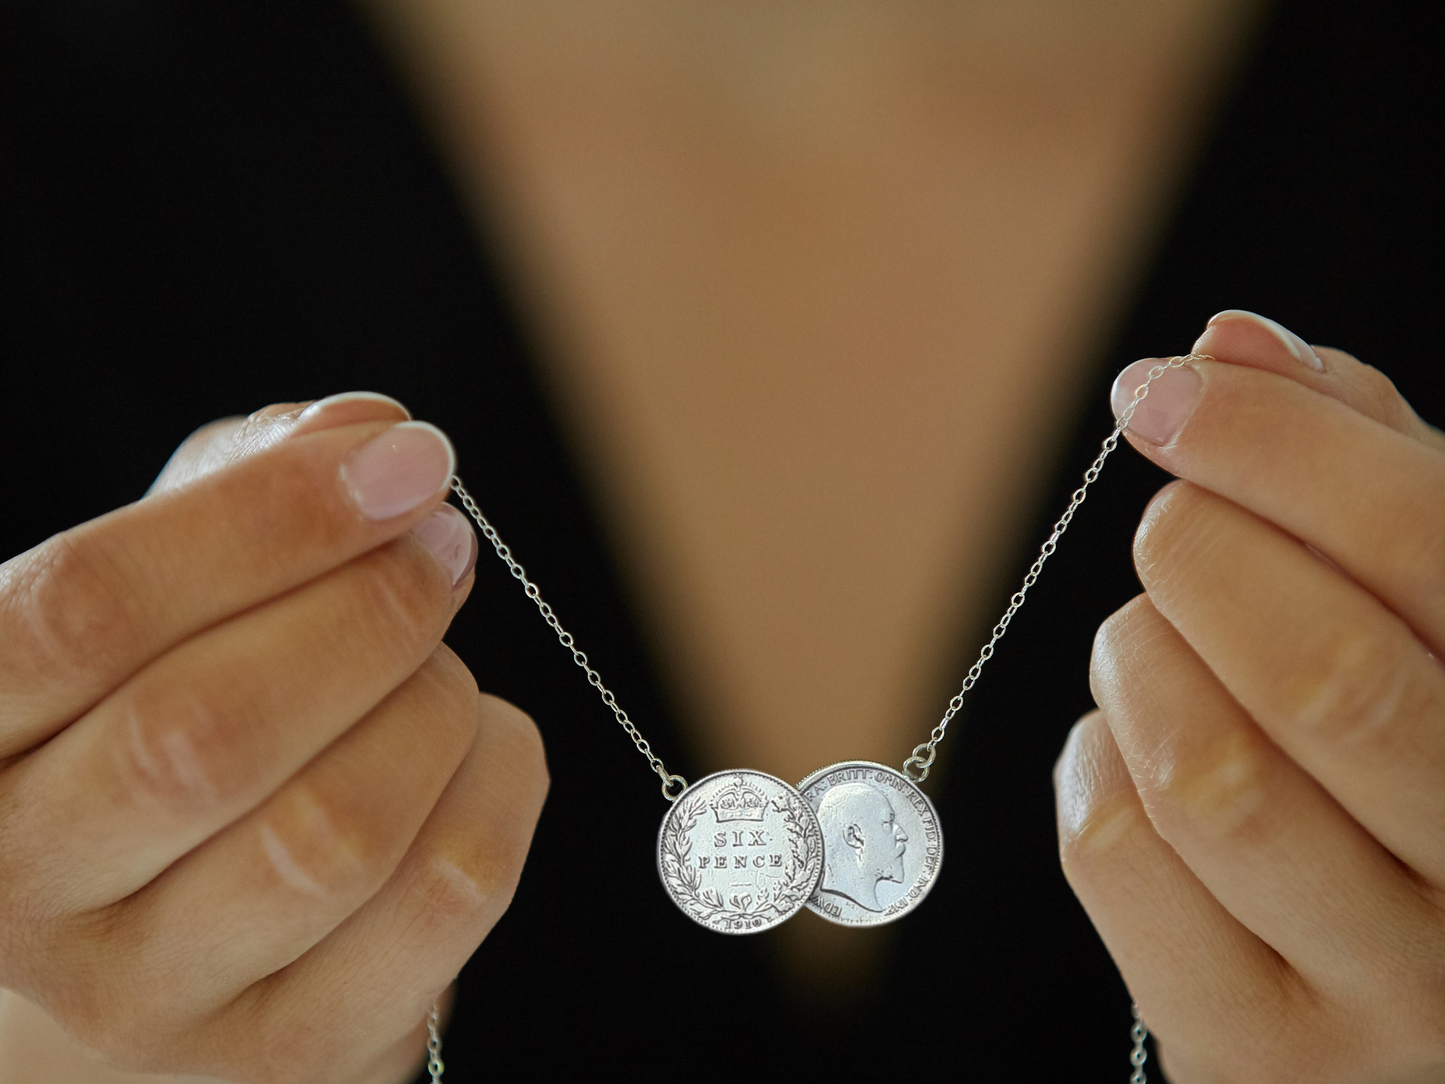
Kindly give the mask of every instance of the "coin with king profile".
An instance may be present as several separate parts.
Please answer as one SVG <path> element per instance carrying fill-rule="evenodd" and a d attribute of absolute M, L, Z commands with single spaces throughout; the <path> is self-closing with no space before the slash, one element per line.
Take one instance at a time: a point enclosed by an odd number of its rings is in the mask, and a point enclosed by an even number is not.
<path fill-rule="evenodd" d="M 942 863 L 942 833 L 933 804 L 911 779 L 895 769 L 875 762 L 851 761 L 830 765 L 807 776 L 798 787 L 817 816 L 824 838 L 825 864 L 818 888 L 808 901 L 807 907 L 827 920 L 847 926 L 870 926 L 891 922 L 916 907 L 931 889 Z"/>
<path fill-rule="evenodd" d="M 795 788 L 778 778 L 752 770 L 737 770 L 709 775 L 686 788 L 665 815 L 658 836 L 658 869 L 669 898 L 691 919 L 716 932 L 740 934 L 761 932 L 785 921 L 803 907 L 816 888 L 823 869 L 823 836 L 815 813 Z"/>

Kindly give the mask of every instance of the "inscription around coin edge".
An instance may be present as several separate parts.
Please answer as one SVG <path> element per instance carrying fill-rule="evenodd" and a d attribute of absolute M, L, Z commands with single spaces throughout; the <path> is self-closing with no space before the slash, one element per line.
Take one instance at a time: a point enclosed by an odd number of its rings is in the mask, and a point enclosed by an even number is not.
<path fill-rule="evenodd" d="M 861 761 L 844 761 L 824 766 L 807 775 L 797 786 L 812 809 L 813 803 L 808 797 L 807 791 L 837 771 L 880 772 L 888 776 L 890 788 L 897 792 L 907 792 L 909 804 L 926 824 L 930 821 L 937 840 L 936 853 L 926 855 L 924 863 L 910 885 L 876 917 L 854 903 L 853 908 L 863 913 L 851 918 L 832 913 L 824 904 L 821 889 L 822 877 L 806 903 L 808 909 L 826 920 L 842 926 L 861 927 L 887 924 L 910 912 L 928 895 L 941 869 L 943 848 L 941 823 L 932 802 L 917 784 L 895 769 L 877 762 Z M 915 794 L 921 801 L 922 809 L 912 799 Z"/>

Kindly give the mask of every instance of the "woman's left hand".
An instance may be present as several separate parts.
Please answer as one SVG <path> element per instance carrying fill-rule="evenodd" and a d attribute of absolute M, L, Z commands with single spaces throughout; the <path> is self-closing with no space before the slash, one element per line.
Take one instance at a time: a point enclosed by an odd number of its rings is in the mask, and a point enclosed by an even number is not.
<path fill-rule="evenodd" d="M 1099 709 L 1074 727 L 1055 772 L 1063 870 L 1124 974 L 1175 1084 L 1305 1081 L 1437 1081 L 1445 1079 L 1445 666 L 1445 436 L 1421 422 L 1383 376 L 1340 351 L 1311 348 L 1276 324 L 1237 311 L 1213 319 L 1194 349 L 1219 360 L 1192 362 L 1157 379 L 1131 423 L 1130 442 L 1179 478 L 1153 499 L 1135 539 L 1135 563 L 1146 592 L 1105 622 L 1096 639 L 1090 678 Z M 1119 413 L 1154 362 L 1140 362 L 1121 373 L 1113 400 Z"/>

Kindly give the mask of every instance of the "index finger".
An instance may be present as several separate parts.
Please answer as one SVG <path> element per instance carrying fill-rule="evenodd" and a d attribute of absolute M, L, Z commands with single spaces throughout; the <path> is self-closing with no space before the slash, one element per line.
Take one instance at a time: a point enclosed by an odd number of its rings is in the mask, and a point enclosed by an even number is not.
<path fill-rule="evenodd" d="M 0 683 L 0 758 L 18 753 L 45 739 L 156 655 L 211 624 L 301 584 L 407 531 L 443 501 L 455 467 L 455 454 L 447 437 L 430 423 L 411 422 L 350 425 L 294 437 L 179 488 L 163 492 L 62 533 L 0 566 Z"/>

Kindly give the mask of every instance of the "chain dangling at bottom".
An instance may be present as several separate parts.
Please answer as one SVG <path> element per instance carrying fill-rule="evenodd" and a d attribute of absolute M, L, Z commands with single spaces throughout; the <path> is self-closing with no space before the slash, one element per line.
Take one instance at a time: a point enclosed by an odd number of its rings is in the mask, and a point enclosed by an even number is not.
<path fill-rule="evenodd" d="M 1130 1078 L 1130 1084 L 1147 1084 L 1147 1076 L 1143 1067 L 1148 1057 L 1145 1044 L 1149 1033 L 1141 1018 L 1137 1003 L 1131 1003 L 1131 1011 L 1134 1022 L 1131 1031 L 1134 1046 L 1130 1056 L 1130 1060 L 1134 1070 Z"/>
<path fill-rule="evenodd" d="M 427 1047 L 428 1055 L 427 1067 L 431 1080 L 431 1084 L 441 1084 L 444 1065 L 440 1056 L 442 1042 L 439 1030 L 439 1005 L 433 1001 L 426 1018 L 428 1037 Z"/>
<path fill-rule="evenodd" d="M 1130 1057 L 1134 1070 L 1130 1078 L 1130 1084 L 1147 1084 L 1147 1076 L 1143 1067 L 1148 1057 L 1145 1044 L 1148 1037 L 1148 1030 L 1141 1018 L 1137 1003 L 1131 1003 L 1131 1011 L 1134 1022 L 1131 1032 L 1134 1045 Z M 431 1078 L 431 1084 L 442 1084 L 444 1065 L 440 1056 L 442 1042 L 439 1030 L 439 1007 L 434 1001 L 426 1017 L 428 1036 L 428 1061 L 427 1068 Z"/>

